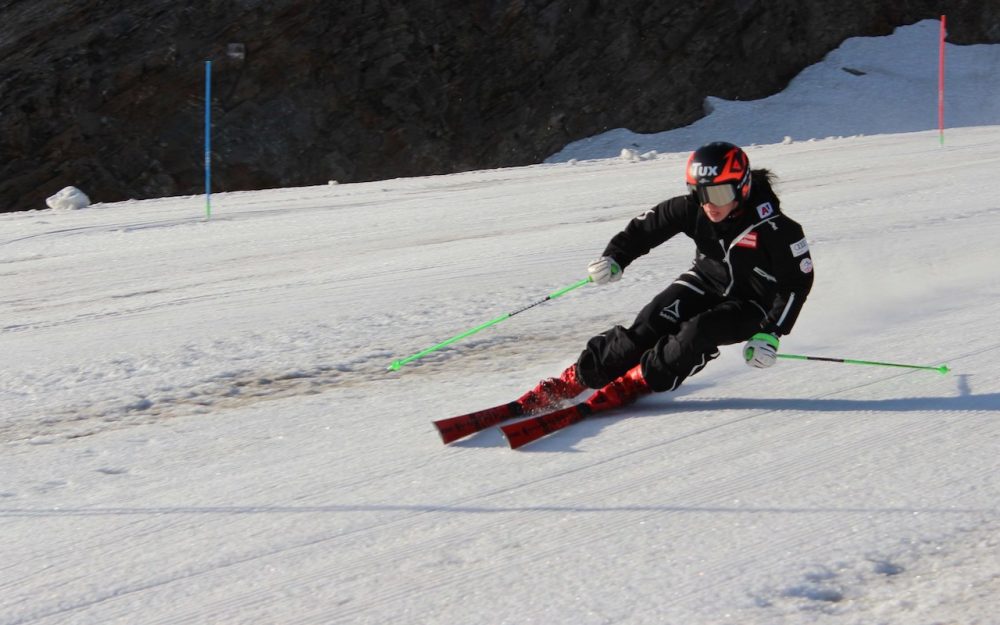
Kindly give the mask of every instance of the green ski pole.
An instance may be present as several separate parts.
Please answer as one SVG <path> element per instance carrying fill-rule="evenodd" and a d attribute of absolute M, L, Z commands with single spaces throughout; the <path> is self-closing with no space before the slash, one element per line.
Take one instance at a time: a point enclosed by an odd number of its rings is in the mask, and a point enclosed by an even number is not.
<path fill-rule="evenodd" d="M 867 365 L 904 368 L 936 371 L 942 374 L 947 374 L 950 370 L 946 364 L 941 365 L 937 367 L 895 363 L 879 362 L 860 360 L 837 358 L 832 358 L 811 356 L 788 354 L 777 354 L 779 358 L 802 360 L 820 361 L 850 364 Z"/>
<path fill-rule="evenodd" d="M 403 366 L 411 362 L 472 335 L 482 330 L 497 324 L 515 315 L 546 302 L 559 297 L 590 282 L 589 277 L 552 293 L 546 297 L 514 311 L 502 315 L 478 326 L 405 358 L 392 362 L 387 369 L 391 371 L 397 371 Z"/>

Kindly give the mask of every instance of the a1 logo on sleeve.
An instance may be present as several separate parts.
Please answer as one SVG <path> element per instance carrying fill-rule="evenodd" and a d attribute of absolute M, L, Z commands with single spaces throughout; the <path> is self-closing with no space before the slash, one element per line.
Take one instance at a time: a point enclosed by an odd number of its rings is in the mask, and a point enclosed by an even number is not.
<path fill-rule="evenodd" d="M 803 255 L 809 252 L 809 247 L 805 237 L 799 241 L 790 245 L 791 251 L 794 257 L 798 257 Z"/>
<path fill-rule="evenodd" d="M 774 214 L 774 209 L 770 202 L 764 202 L 756 207 L 756 211 L 761 219 L 764 219 Z"/>

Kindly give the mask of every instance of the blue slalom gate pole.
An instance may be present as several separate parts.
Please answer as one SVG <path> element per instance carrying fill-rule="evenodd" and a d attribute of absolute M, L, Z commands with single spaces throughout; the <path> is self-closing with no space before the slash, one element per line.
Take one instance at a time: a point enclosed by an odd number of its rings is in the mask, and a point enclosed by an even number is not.
<path fill-rule="evenodd" d="M 210 199 L 211 191 L 211 61 L 205 61 L 205 128 L 204 132 L 205 144 L 205 153 L 204 157 L 205 175 L 206 215 L 206 219 L 210 219 L 211 215 L 211 203 Z"/>

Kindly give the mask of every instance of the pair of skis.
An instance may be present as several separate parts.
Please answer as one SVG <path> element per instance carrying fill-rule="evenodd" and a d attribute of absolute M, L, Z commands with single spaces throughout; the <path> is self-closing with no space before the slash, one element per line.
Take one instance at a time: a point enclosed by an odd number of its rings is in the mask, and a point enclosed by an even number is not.
<path fill-rule="evenodd" d="M 601 409 L 599 404 L 592 405 L 588 400 L 563 408 L 528 417 L 510 424 L 502 425 L 500 429 L 512 449 L 516 449 L 554 432 L 579 422 Z M 524 416 L 521 406 L 515 401 L 467 414 L 440 420 L 434 422 L 445 445 L 514 418 Z"/>

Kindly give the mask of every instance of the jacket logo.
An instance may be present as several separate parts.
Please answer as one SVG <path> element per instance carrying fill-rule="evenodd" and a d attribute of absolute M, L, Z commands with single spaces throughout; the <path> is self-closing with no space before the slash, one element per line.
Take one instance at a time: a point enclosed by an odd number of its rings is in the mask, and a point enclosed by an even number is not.
<path fill-rule="evenodd" d="M 708 166 L 698 162 L 691 163 L 690 172 L 691 178 L 700 178 L 709 176 L 713 178 L 718 176 L 718 166 Z"/>
<path fill-rule="evenodd" d="M 757 206 L 756 210 L 760 218 L 763 219 L 768 217 L 774 214 L 774 209 L 770 202 L 766 202 Z"/>
<path fill-rule="evenodd" d="M 799 241 L 795 243 L 790 246 L 794 258 L 795 257 L 801 256 L 809 251 L 809 247 L 805 237 Z"/>
<path fill-rule="evenodd" d="M 660 313 L 660 316 L 675 322 L 680 321 L 680 315 L 679 308 L 680 300 L 676 300 L 668 306 L 663 308 Z"/>
<path fill-rule="evenodd" d="M 807 274 L 813 272 L 813 266 L 812 262 L 810 258 L 804 258 L 800 263 L 800 269 L 802 273 Z"/>
<path fill-rule="evenodd" d="M 750 232 L 737 242 L 735 246 L 748 248 L 753 249 L 757 249 L 757 232 Z"/>

